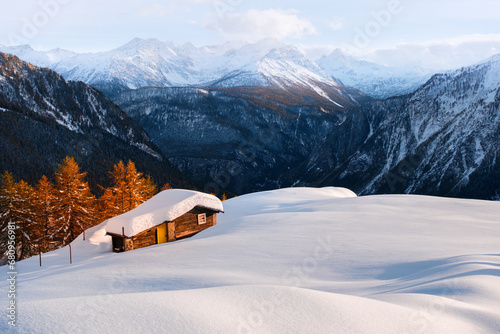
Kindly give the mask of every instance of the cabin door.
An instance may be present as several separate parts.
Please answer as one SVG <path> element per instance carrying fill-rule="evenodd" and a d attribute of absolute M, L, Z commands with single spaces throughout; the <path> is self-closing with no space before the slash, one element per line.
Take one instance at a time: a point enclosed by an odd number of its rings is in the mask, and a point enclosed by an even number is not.
<path fill-rule="evenodd" d="M 165 223 L 163 224 L 162 224 L 157 227 L 157 244 L 167 243 L 167 224 Z"/>
<path fill-rule="evenodd" d="M 124 250 L 124 239 L 123 237 L 113 236 L 112 239 L 113 251 L 116 252 L 123 252 Z"/>

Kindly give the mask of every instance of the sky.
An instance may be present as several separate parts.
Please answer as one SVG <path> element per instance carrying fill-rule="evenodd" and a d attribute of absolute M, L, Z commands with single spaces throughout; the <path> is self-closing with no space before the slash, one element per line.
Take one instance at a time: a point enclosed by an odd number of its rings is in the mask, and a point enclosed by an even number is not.
<path fill-rule="evenodd" d="M 7 45 L 28 44 L 38 50 L 61 48 L 79 52 L 94 52 L 111 50 L 124 44 L 136 37 L 150 38 L 182 44 L 191 42 L 198 46 L 220 44 L 227 41 L 242 40 L 252 42 L 268 37 L 275 38 L 303 49 L 314 59 L 339 47 L 365 59 L 382 62 L 387 61 L 404 63 L 408 57 L 438 63 L 444 53 L 465 61 L 485 58 L 500 51 L 500 1 L 496 0 L 332 0 L 328 1 L 308 0 L 164 0 L 24 0 L 4 2 L 2 8 L 4 14 L 0 23 L 0 44 Z"/>

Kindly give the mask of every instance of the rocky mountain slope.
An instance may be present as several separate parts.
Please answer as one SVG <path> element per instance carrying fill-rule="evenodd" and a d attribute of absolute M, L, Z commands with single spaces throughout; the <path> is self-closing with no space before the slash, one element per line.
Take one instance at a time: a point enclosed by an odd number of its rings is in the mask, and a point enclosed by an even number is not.
<path fill-rule="evenodd" d="M 147 130 L 154 142 L 177 168 L 204 184 L 207 191 L 216 193 L 229 192 L 240 194 L 262 189 L 270 189 L 292 185 L 281 181 L 282 177 L 297 165 L 309 158 L 310 154 L 322 146 L 329 133 L 335 128 L 338 136 L 352 137 L 352 146 L 339 148 L 335 155 L 339 155 L 338 161 L 343 161 L 354 153 L 361 137 L 347 133 L 357 127 L 356 132 L 363 133 L 368 131 L 367 123 L 358 123 L 364 116 L 354 108 L 340 108 L 329 100 L 315 94 L 288 93 L 281 89 L 265 87 L 240 87 L 236 88 L 146 88 L 125 92 L 115 97 L 115 101 Z"/>
<path fill-rule="evenodd" d="M 298 93 L 287 95 L 281 90 L 262 87 L 200 89 L 196 88 L 174 89 L 147 88 L 120 94 L 115 101 L 144 127 L 174 165 L 186 172 L 213 185 L 238 193 L 296 185 L 336 185 L 349 187 L 360 194 L 387 193 L 411 193 L 491 199 L 499 196 L 500 165 L 497 159 L 500 142 L 499 106 L 500 98 L 500 56 L 476 65 L 435 76 L 413 94 L 365 103 L 360 107 L 339 108 L 328 100 L 302 96 Z M 245 153 L 251 152 L 249 159 Z"/>
<path fill-rule="evenodd" d="M 147 133 L 132 119 L 99 91 L 81 82 L 68 82 L 58 74 L 48 69 L 36 67 L 13 56 L 0 53 L 0 150 L 1 154 L 0 170 L 11 170 L 19 177 L 33 182 L 44 174 L 51 175 L 59 162 L 67 155 L 74 156 L 84 170 L 89 171 L 89 177 L 93 185 L 108 179 L 105 171 L 120 159 L 125 160 L 132 159 L 142 171 L 152 174 L 159 181 L 165 181 L 169 178 L 179 178 L 179 174 L 166 160 L 159 149 L 151 141 Z"/>
<path fill-rule="evenodd" d="M 312 173 L 304 178 L 314 184 L 348 184 L 360 194 L 398 192 L 481 198 L 499 198 L 500 192 L 500 118 L 500 54 L 476 65 L 436 75 L 413 94 L 365 104 L 361 109 L 369 121 L 370 133 L 354 155 L 349 158 L 339 167 L 333 166 L 329 171 L 323 170 Z"/>

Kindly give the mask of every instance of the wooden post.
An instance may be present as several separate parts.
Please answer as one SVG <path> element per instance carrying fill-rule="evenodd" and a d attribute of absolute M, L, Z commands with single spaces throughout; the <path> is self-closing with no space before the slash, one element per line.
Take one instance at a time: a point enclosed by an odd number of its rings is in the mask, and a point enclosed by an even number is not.
<path fill-rule="evenodd" d="M 83 240 L 85 240 L 85 229 L 83 232 Z"/>
<path fill-rule="evenodd" d="M 72 249 L 71 244 L 69 244 L 70 256 L 70 264 L 72 264 Z"/>
<path fill-rule="evenodd" d="M 42 265 L 42 260 L 41 255 L 42 253 L 40 247 L 40 243 L 38 243 L 39 257 L 40 268 Z"/>
<path fill-rule="evenodd" d="M 123 247 L 122 251 L 126 251 L 125 239 L 124 228 L 122 225 L 122 247 Z"/>

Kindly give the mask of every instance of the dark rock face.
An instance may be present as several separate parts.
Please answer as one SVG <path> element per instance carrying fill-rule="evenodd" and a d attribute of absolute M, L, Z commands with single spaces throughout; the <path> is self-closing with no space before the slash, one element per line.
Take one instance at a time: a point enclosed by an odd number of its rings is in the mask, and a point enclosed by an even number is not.
<path fill-rule="evenodd" d="M 68 82 L 53 71 L 23 62 L 16 57 L 0 53 L 0 150 L 1 154 L 0 169 L 13 171 L 16 176 L 35 183 L 43 174 L 51 176 L 56 167 L 65 156 L 74 156 L 84 170 L 89 171 L 89 179 L 94 187 L 107 181 L 107 171 L 119 160 L 133 160 L 139 169 L 153 176 L 158 182 L 180 178 L 180 174 L 169 164 L 160 151 L 151 141 L 147 133 L 132 119 L 110 100 L 97 90 L 80 82 Z"/>
<path fill-rule="evenodd" d="M 369 126 L 358 109 L 341 108 L 326 100 L 319 100 L 317 96 L 306 91 L 301 94 L 261 87 L 240 87 L 217 89 L 181 88 L 146 88 L 121 94 L 114 99 L 123 109 L 148 131 L 154 142 L 175 166 L 198 181 L 204 183 L 207 191 L 218 192 L 243 193 L 292 185 L 297 181 L 290 178 L 290 173 L 312 157 L 323 154 L 325 141 L 330 137 L 340 145 L 335 152 L 327 152 L 326 162 L 336 165 L 351 155 L 367 133 Z M 360 135 L 349 134 L 354 126 Z M 352 143 L 346 147 L 345 140 Z"/>
<path fill-rule="evenodd" d="M 336 184 L 349 186 L 359 194 L 386 193 L 410 193 L 485 199 L 498 199 L 500 194 L 500 167 L 498 159 L 500 147 L 500 57 L 495 57 L 478 65 L 443 74 L 433 76 L 429 81 L 413 94 L 365 104 L 362 109 L 370 124 L 370 133 L 354 155 L 343 162 L 342 166 L 329 169 L 323 177 L 313 174 L 307 176 L 306 180 L 315 185 Z"/>
<path fill-rule="evenodd" d="M 487 199 L 497 199 L 500 192 L 500 169 L 498 159 L 500 144 L 500 117 L 499 113 L 500 93 L 500 59 L 494 58 L 478 65 L 434 76 L 413 94 L 376 101 L 365 101 L 360 107 L 354 103 L 342 108 L 304 90 L 291 92 L 267 87 L 201 88 L 146 88 L 123 93 L 115 98 L 116 102 L 145 128 L 155 143 L 175 166 L 206 185 L 207 190 L 234 192 L 238 194 L 279 187 L 303 185 L 312 186 L 345 186 L 360 194 L 391 193 L 409 193 Z"/>

